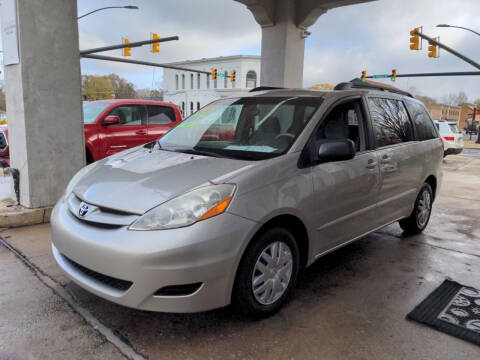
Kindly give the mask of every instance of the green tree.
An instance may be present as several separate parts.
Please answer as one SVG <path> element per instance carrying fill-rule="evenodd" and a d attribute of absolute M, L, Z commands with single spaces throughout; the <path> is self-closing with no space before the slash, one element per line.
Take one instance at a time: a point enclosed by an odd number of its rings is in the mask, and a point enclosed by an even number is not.
<path fill-rule="evenodd" d="M 111 74 L 106 77 L 110 80 L 110 81 L 113 87 L 114 93 L 114 97 L 118 99 L 121 98 L 136 98 L 137 96 L 135 89 L 133 84 L 129 82 L 115 74 Z"/>
<path fill-rule="evenodd" d="M 85 100 L 93 100 L 110 99 L 114 97 L 114 88 L 109 78 L 105 76 L 87 75 L 82 75 L 82 95 Z"/>

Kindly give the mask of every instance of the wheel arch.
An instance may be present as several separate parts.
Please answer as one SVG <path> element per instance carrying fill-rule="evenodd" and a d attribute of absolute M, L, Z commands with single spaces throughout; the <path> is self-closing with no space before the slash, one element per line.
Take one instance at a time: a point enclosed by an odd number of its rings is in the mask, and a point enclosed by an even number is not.
<path fill-rule="evenodd" d="M 429 175 L 425 180 L 424 182 L 429 184 L 431 186 L 433 194 L 433 198 L 435 199 L 437 190 L 437 180 L 435 176 L 433 175 Z"/>

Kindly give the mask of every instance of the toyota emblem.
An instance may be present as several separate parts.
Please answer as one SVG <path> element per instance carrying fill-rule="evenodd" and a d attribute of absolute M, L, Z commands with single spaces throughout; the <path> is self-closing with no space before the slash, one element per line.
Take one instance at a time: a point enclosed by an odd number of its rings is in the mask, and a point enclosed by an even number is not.
<path fill-rule="evenodd" d="M 80 207 L 78 212 L 81 217 L 82 217 L 86 216 L 89 211 L 89 206 L 87 204 L 83 203 Z"/>

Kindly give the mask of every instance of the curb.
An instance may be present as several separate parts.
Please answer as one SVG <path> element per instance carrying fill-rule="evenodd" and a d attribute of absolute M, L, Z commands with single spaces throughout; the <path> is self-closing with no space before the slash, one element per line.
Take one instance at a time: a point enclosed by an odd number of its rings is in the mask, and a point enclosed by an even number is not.
<path fill-rule="evenodd" d="M 0 227 L 5 228 L 10 228 L 17 227 L 34 225 L 46 223 L 50 222 L 50 216 L 52 211 L 52 207 L 48 207 L 32 209 L 25 208 L 17 206 L 13 206 L 11 211 L 0 212 Z"/>

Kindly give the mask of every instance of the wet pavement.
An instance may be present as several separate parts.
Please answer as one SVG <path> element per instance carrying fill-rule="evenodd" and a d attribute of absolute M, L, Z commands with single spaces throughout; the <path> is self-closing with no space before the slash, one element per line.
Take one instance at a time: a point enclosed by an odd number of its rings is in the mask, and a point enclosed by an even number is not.
<path fill-rule="evenodd" d="M 73 295 L 78 306 L 114 332 L 122 342 L 139 353 L 139 358 L 160 359 L 404 359 L 480 359 L 480 347 L 471 344 L 405 319 L 406 314 L 447 278 L 480 289 L 480 160 L 463 156 L 448 156 L 444 162 L 444 182 L 436 202 L 430 224 L 424 234 L 405 238 L 397 224 L 386 227 L 320 259 L 302 273 L 293 299 L 276 316 L 259 321 L 246 320 L 227 308 L 199 314 L 164 314 L 133 310 L 116 305 L 90 294 L 69 281 L 55 264 L 50 254 L 49 231 L 48 224 L 4 231 L 0 234 L 40 271 Z M 23 360 L 10 346 L 7 354 L 2 348 L 3 331 L 15 326 L 15 317 L 30 317 L 29 313 L 21 310 L 30 306 L 29 301 L 8 307 L 17 297 L 23 297 L 15 281 L 35 280 L 35 276 L 3 249 L 0 253 L 0 277 L 2 284 L 0 295 L 0 359 L 4 360 L 6 354 Z M 42 326 L 42 341 L 30 343 L 26 334 L 19 333 L 12 337 L 19 344 L 28 344 L 32 351 L 48 350 L 52 346 L 49 340 L 62 341 L 66 334 L 58 334 L 57 327 L 69 316 L 80 316 L 70 311 L 55 294 L 38 282 L 27 295 L 35 299 L 31 306 L 39 306 L 57 301 L 64 317 L 37 320 Z M 97 344 L 91 334 L 97 330 L 79 322 L 70 330 L 83 332 L 79 337 L 93 350 Z M 20 266 L 20 270 L 10 271 L 10 265 L 4 264 L 2 256 L 9 256 L 10 262 Z M 81 349 L 72 345 L 72 353 L 76 355 Z M 9 312 L 6 323 L 3 314 Z M 112 351 L 109 358 L 116 358 Z M 4 283 L 5 276 L 11 279 Z"/>

